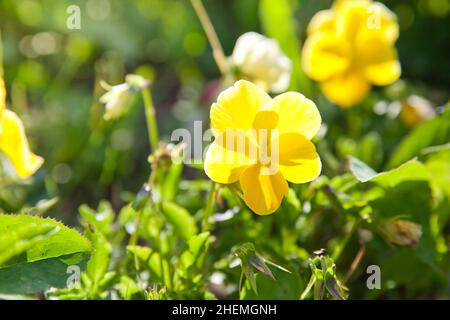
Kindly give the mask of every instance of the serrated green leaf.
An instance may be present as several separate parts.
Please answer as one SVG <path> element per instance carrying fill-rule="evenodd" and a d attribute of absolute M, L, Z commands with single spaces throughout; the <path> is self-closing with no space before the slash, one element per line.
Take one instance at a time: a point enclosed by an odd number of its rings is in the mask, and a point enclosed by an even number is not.
<path fill-rule="evenodd" d="M 13 257 L 18 255 L 26 251 L 31 248 L 36 244 L 42 241 L 51 235 L 51 232 L 58 230 L 54 225 L 48 223 L 38 224 L 35 223 L 17 227 L 16 230 L 12 230 L 1 235 L 0 236 L 0 266 L 4 265 L 8 261 Z"/>
<path fill-rule="evenodd" d="M 17 232 L 24 234 L 31 234 L 33 229 L 36 230 L 40 229 L 46 231 L 53 230 L 51 234 L 45 237 L 42 241 L 38 241 L 31 246 L 26 245 L 26 250 L 20 251 L 23 253 L 17 262 L 32 262 L 82 252 L 89 252 L 91 248 L 90 242 L 84 237 L 76 231 L 65 226 L 61 223 L 49 218 L 45 219 L 33 216 L 21 215 L 0 215 L 0 233 L 5 240 L 11 237 L 18 237 Z M 1 255 L 8 255 L 9 250 L 14 250 L 15 246 L 3 249 Z"/>

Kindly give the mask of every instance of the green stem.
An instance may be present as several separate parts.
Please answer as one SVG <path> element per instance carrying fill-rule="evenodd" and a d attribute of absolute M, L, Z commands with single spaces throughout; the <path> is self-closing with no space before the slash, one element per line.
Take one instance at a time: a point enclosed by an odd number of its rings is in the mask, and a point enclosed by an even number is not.
<path fill-rule="evenodd" d="M 213 210 L 214 200 L 214 196 L 216 185 L 216 184 L 213 180 L 211 183 L 211 187 L 209 193 L 207 202 L 204 213 L 204 219 L 203 223 L 202 232 L 205 232 L 209 230 L 209 219 L 211 215 Z"/>
<path fill-rule="evenodd" d="M 3 49 L 2 34 L 0 29 L 0 77 L 3 77 L 4 73 L 3 64 Z"/>
<path fill-rule="evenodd" d="M 153 103 L 150 89 L 144 88 L 142 90 L 142 94 L 145 108 L 145 112 L 147 125 L 148 134 L 151 148 L 152 151 L 156 150 L 159 144 L 159 137 L 157 124 L 155 115 L 155 111 Z"/>
<path fill-rule="evenodd" d="M 205 8 L 201 0 L 191 0 L 192 5 L 199 19 L 206 34 L 213 51 L 213 56 L 218 67 L 222 75 L 225 76 L 229 73 L 229 69 L 227 64 L 227 60 L 217 35 Z"/>
<path fill-rule="evenodd" d="M 353 218 L 353 220 L 351 223 L 351 227 L 349 231 L 345 236 L 345 237 L 342 241 L 336 248 L 333 253 L 332 257 L 334 261 L 335 262 L 336 262 L 352 237 L 357 228 L 359 220 L 357 218 Z"/>
<path fill-rule="evenodd" d="M 333 209 L 338 213 L 343 215 L 344 216 L 346 215 L 346 211 L 343 207 L 333 188 L 331 186 L 327 185 L 322 188 L 323 192 L 328 199 Z"/>

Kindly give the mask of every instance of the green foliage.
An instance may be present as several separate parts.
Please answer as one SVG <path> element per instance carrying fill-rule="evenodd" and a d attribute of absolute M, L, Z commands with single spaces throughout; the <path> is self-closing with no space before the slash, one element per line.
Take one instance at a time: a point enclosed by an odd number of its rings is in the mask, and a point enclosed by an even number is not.
<path fill-rule="evenodd" d="M 440 116 L 425 123 L 424 123 L 411 132 L 401 143 L 397 148 L 391 157 L 390 161 L 388 163 L 388 167 L 392 168 L 399 165 L 404 162 L 409 160 L 415 156 L 420 156 L 422 150 L 428 147 L 442 145 L 450 142 L 450 111 L 446 111 Z"/>
<path fill-rule="evenodd" d="M 0 248 L 2 265 L 14 256 L 21 255 L 13 262 L 32 262 L 40 260 L 58 257 L 71 254 L 89 252 L 91 247 L 90 242 L 76 231 L 65 226 L 63 224 L 48 218 L 44 219 L 36 217 L 23 215 L 0 215 L 0 232 L 2 235 L 2 244 Z"/>
<path fill-rule="evenodd" d="M 0 215 L 0 293 L 27 294 L 39 292 L 52 287 L 66 287 L 68 265 L 80 264 L 80 270 L 85 264 L 85 258 L 92 248 L 88 239 L 80 235 L 77 231 L 73 230 L 54 220 L 22 215 Z M 17 279 L 22 279 L 18 284 Z"/>
<path fill-rule="evenodd" d="M 183 239 L 187 241 L 197 233 L 197 227 L 195 221 L 190 214 L 186 209 L 174 203 L 166 202 L 162 202 L 162 210 L 167 220 L 173 227 L 176 233 Z"/>

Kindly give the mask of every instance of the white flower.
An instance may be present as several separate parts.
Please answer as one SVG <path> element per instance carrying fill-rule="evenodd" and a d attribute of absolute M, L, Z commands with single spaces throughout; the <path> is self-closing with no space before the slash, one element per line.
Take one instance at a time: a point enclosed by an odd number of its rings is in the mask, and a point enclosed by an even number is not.
<path fill-rule="evenodd" d="M 104 95 L 100 97 L 100 102 L 105 104 L 106 109 L 104 117 L 107 121 L 108 120 L 120 117 L 128 108 L 130 104 L 133 92 L 132 91 L 132 87 L 127 83 L 123 83 L 118 85 L 112 86 L 107 85 L 106 83 L 102 82 L 101 84 L 107 91 Z"/>
<path fill-rule="evenodd" d="M 255 32 L 249 32 L 240 36 L 237 41 L 231 57 L 231 61 L 234 66 L 238 68 L 239 72 L 244 76 L 256 83 L 262 84 L 267 89 L 274 93 L 279 93 L 287 90 L 290 82 L 292 64 L 290 60 L 281 50 L 277 41 L 266 37 Z"/>

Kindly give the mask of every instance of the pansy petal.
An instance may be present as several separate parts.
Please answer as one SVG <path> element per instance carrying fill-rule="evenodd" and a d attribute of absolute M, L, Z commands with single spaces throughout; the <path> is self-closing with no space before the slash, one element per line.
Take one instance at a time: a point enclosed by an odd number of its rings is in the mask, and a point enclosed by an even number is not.
<path fill-rule="evenodd" d="M 1 151 L 6 154 L 15 168 L 19 176 L 25 178 L 30 176 L 36 172 L 40 167 L 44 160 L 31 152 L 26 137 L 24 128 L 22 122 L 14 112 L 8 110 L 4 110 L 1 117 L 0 150 Z"/>
<path fill-rule="evenodd" d="M 319 131 L 321 124 L 321 116 L 315 104 L 300 93 L 292 92 L 288 92 L 275 97 L 267 109 L 275 111 L 278 115 L 278 134 L 281 135 L 287 132 L 295 132 L 303 135 L 310 140 Z"/>
<path fill-rule="evenodd" d="M 302 183 L 309 182 L 317 178 L 321 171 L 321 162 L 314 145 L 308 139 L 301 135 L 296 133 L 287 133 L 280 136 L 278 140 L 273 141 L 272 143 L 278 143 L 279 153 L 279 169 L 285 179 L 293 183 Z"/>
<path fill-rule="evenodd" d="M 219 96 L 217 102 L 212 105 L 210 113 L 211 125 L 213 132 L 216 137 L 227 130 L 237 129 L 244 130 L 251 129 L 257 111 L 271 101 L 270 96 L 260 88 L 250 82 L 244 80 L 240 80 L 231 87 L 222 92 Z"/>
<path fill-rule="evenodd" d="M 310 35 L 315 32 L 320 31 L 333 31 L 335 26 L 335 14 L 334 10 L 328 9 L 330 10 L 322 10 L 316 13 L 311 20 L 308 25 L 307 30 L 308 35 Z"/>
<path fill-rule="evenodd" d="M 228 135 L 221 135 L 209 146 L 205 156 L 204 168 L 207 175 L 210 179 L 218 183 L 227 184 L 236 182 L 245 168 L 253 163 L 255 163 L 258 155 L 258 151 L 257 147 L 248 137 L 237 134 L 233 136 L 230 131 L 227 131 Z M 255 159 L 252 163 L 251 159 Z"/>
<path fill-rule="evenodd" d="M 268 175 L 262 174 L 263 168 L 261 165 L 252 165 L 244 170 L 240 178 L 240 182 L 244 197 L 244 200 L 250 209 L 258 215 L 268 215 L 276 211 L 279 207 L 284 197 L 288 192 L 288 185 L 282 174 L 279 172 L 274 173 L 276 174 Z"/>
<path fill-rule="evenodd" d="M 361 101 L 366 97 L 370 90 L 370 84 L 362 74 L 357 72 L 349 72 L 336 76 L 322 83 L 321 87 L 323 92 L 328 99 L 333 102 L 343 107 L 348 107 L 352 106 Z"/>
<path fill-rule="evenodd" d="M 381 86 L 391 84 L 399 78 L 401 74 L 401 67 L 397 58 L 397 54 L 395 48 L 381 36 L 374 34 L 370 34 L 357 42 L 357 52 L 358 60 L 362 66 L 366 78 L 373 84 Z"/>
<path fill-rule="evenodd" d="M 397 40 L 399 33 L 397 18 L 394 13 L 387 8 L 383 3 L 366 0 L 356 0 L 350 1 L 340 1 L 339 5 L 336 8 L 336 26 L 339 35 L 347 38 L 348 40 L 353 41 L 365 33 L 376 33 L 382 35 L 386 40 L 392 44 Z"/>
<path fill-rule="evenodd" d="M 302 65 L 305 72 L 309 77 L 317 81 L 323 81 L 347 69 L 350 64 L 350 57 L 351 49 L 348 43 L 344 41 L 331 32 L 316 32 L 308 37 L 304 45 L 302 53 Z"/>

